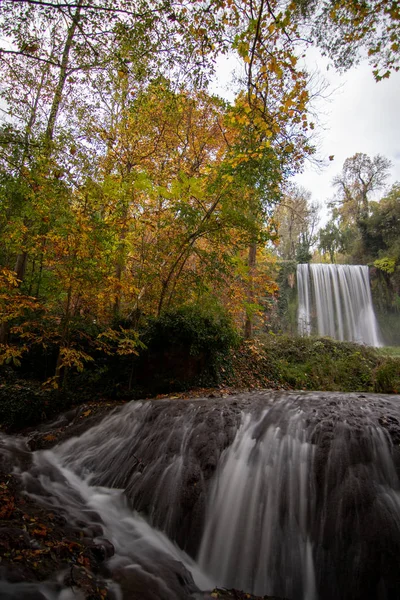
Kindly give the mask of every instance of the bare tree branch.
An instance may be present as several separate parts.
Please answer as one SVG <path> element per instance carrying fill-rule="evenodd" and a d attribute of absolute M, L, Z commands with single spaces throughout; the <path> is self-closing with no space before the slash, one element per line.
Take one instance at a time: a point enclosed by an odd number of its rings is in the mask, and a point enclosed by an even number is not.
<path fill-rule="evenodd" d="M 144 13 L 139 13 L 126 9 L 103 6 L 104 5 L 98 5 L 91 3 L 82 5 L 82 9 L 112 13 L 124 14 L 138 18 L 142 18 L 149 14 L 157 12 L 159 11 L 157 9 L 151 10 Z M 60 9 L 69 9 L 78 8 L 80 2 L 52 2 L 44 0 L 11 0 L 11 2 L 22 4 L 22 3 L 40 6 L 47 8 Z"/>
<path fill-rule="evenodd" d="M 0 48 L 0 58 L 2 54 L 10 54 L 23 56 L 30 59 L 34 60 L 38 62 L 41 62 L 55 66 L 59 68 L 61 66 L 60 63 L 49 59 L 47 59 L 30 54 L 23 51 L 13 50 L 9 50 L 2 48 Z"/>

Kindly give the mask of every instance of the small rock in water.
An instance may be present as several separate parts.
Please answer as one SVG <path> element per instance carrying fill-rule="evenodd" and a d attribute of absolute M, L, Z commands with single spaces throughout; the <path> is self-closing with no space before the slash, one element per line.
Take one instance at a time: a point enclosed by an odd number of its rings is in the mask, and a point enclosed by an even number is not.
<path fill-rule="evenodd" d="M 64 584 L 73 589 L 76 588 L 82 592 L 85 599 L 103 598 L 107 598 L 107 585 L 105 581 L 98 577 L 95 577 L 89 570 L 82 566 L 73 565 L 67 574 L 64 579 Z"/>
<path fill-rule="evenodd" d="M 115 550 L 113 544 L 108 540 L 104 538 L 98 538 L 95 543 L 89 547 L 90 551 L 98 562 L 101 562 L 111 557 L 115 554 Z"/>

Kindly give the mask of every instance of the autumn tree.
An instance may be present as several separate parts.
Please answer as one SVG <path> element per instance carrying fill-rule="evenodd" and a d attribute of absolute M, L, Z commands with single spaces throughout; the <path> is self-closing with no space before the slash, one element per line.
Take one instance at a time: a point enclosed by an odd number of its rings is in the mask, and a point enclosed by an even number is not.
<path fill-rule="evenodd" d="M 373 194 L 384 188 L 389 175 L 390 161 L 384 157 L 377 155 L 372 159 L 365 154 L 357 153 L 353 157 L 346 159 L 341 173 L 334 178 L 333 184 L 337 191 L 333 204 L 337 209 L 337 216 L 340 220 L 343 227 L 350 227 L 355 226 L 362 246 L 361 251 L 365 251 L 366 239 L 366 226 L 370 211 L 370 199 Z"/>
<path fill-rule="evenodd" d="M 109 135 L 114 139 L 103 162 L 108 190 L 114 194 L 120 189 L 125 189 L 125 221 L 123 279 L 119 271 L 119 281 L 136 281 L 137 295 L 134 306 L 159 313 L 181 297 L 188 299 L 188 290 L 196 298 L 198 288 L 205 290 L 218 270 L 227 272 L 227 262 L 247 238 L 249 228 L 259 228 L 261 224 L 249 210 L 250 196 L 251 181 L 239 175 L 245 164 L 232 167 L 230 149 L 235 133 L 230 122 L 225 103 L 204 93 L 174 92 L 167 81 L 160 79 L 133 100 L 129 109 Z"/>
<path fill-rule="evenodd" d="M 5 42 L 0 50 L 0 66 L 3 76 L 2 94 L 8 119 L 0 140 L 1 182 L 5 200 L 0 211 L 0 226 L 5 234 L 0 250 L 6 268 L 5 281 L 18 283 L 12 295 L 33 299 L 37 314 L 30 319 L 8 315 L 11 334 L 40 339 L 38 322 L 46 323 L 47 343 L 51 338 L 59 349 L 56 378 L 59 382 L 63 369 L 90 360 L 78 348 L 75 335 L 80 322 L 94 323 L 104 328 L 114 327 L 108 338 L 115 341 L 124 320 L 132 323 L 134 314 L 159 314 L 169 307 L 219 294 L 238 312 L 240 303 L 246 314 L 245 332 L 250 337 L 253 314 L 258 310 L 260 291 L 275 287 L 268 276 L 266 242 L 276 236 L 271 216 L 286 179 L 300 168 L 305 156 L 313 152 L 311 137 L 313 125 L 306 116 L 309 97 L 306 74 L 297 60 L 298 20 L 293 9 L 278 2 L 217 2 L 212 9 L 200 3 L 168 4 L 73 0 L 64 3 L 24 0 L 19 3 L 3 2 L 1 26 Z M 236 51 L 245 66 L 246 74 L 232 106 L 207 94 L 206 86 L 217 51 Z M 135 342 L 124 337 L 125 348 L 132 349 Z"/>
<path fill-rule="evenodd" d="M 303 188 L 295 185 L 290 185 L 287 189 L 274 214 L 274 218 L 277 223 L 277 227 L 279 238 L 279 243 L 277 247 L 277 252 L 280 257 L 285 260 L 296 260 L 299 262 L 308 262 L 311 258 L 311 249 L 317 238 L 318 208 L 316 204 L 311 202 L 311 193 Z"/>
<path fill-rule="evenodd" d="M 149 5 L 144 2 L 111 2 L 107 0 L 88 3 L 84 0 L 61 2 L 39 2 L 6 0 L 1 4 L 0 25 L 3 41 L 0 48 L 0 70 L 2 77 L 1 97 L 9 120 L 14 123 L 17 134 L 7 140 L 11 153 L 16 139 L 23 151 L 19 153 L 19 177 L 25 174 L 24 168 L 35 169 L 38 152 L 32 151 L 42 145 L 40 170 L 45 169 L 48 176 L 63 177 L 75 186 L 80 179 L 78 165 L 85 161 L 88 168 L 93 162 L 93 149 L 82 128 L 88 115 L 96 114 L 97 119 L 101 121 L 109 103 L 110 75 L 134 78 L 136 86 L 163 71 L 174 71 L 177 78 L 189 78 L 194 84 L 206 80 L 217 45 L 205 45 L 201 36 L 196 36 L 189 25 L 191 17 L 201 26 L 203 18 L 210 23 L 214 20 L 214 13 L 207 13 L 203 7 L 184 8 L 179 5 Z M 24 278 L 28 253 L 30 221 L 26 220 L 26 233 L 14 266 L 20 281 Z"/>
<path fill-rule="evenodd" d="M 380 154 L 371 159 L 368 155 L 362 153 L 358 153 L 344 161 L 342 172 L 334 178 L 333 184 L 337 191 L 338 196 L 336 201 L 341 207 L 344 215 L 348 215 L 348 219 L 358 223 L 367 217 L 369 213 L 369 199 L 371 194 L 384 188 L 389 175 L 389 170 L 391 166 L 391 162 Z"/>
<path fill-rule="evenodd" d="M 260 169 L 255 168 L 253 173 L 261 173 L 264 168 L 270 174 L 269 183 L 265 188 L 268 192 L 258 197 L 254 204 L 256 213 L 261 207 L 272 209 L 280 193 L 283 182 L 300 168 L 305 157 L 313 153 L 312 132 L 314 125 L 308 114 L 310 95 L 307 85 L 307 74 L 297 57 L 302 51 L 300 24 L 295 4 L 276 1 L 266 2 L 261 0 L 252 3 L 232 2 L 232 13 L 235 19 L 232 28 L 235 34 L 232 45 L 244 64 L 245 76 L 240 80 L 243 90 L 239 94 L 235 106 L 237 122 L 242 125 L 242 135 L 237 137 L 245 144 L 236 143 L 237 154 L 232 163 L 237 164 L 259 158 Z M 248 267 L 250 273 L 256 272 L 257 242 L 257 236 L 250 243 L 248 254 Z M 252 336 L 252 325 L 250 315 L 245 325 L 246 337 Z M 250 278 L 249 305 L 253 305 Z M 262 184 L 253 186 L 256 191 L 264 186 L 266 177 Z M 274 167 L 279 162 L 279 176 Z M 246 145 L 249 150 L 243 150 Z"/>
<path fill-rule="evenodd" d="M 368 233 L 371 215 L 372 200 L 381 191 L 385 189 L 391 163 L 388 159 L 380 155 L 370 158 L 367 154 L 358 153 L 344 161 L 342 172 L 333 178 L 333 185 L 337 191 L 335 196 L 330 204 L 332 211 L 330 220 L 320 232 L 320 240 L 319 245 L 321 252 L 329 254 L 332 261 L 336 260 L 335 255 L 339 253 L 343 255 L 351 255 L 354 259 L 364 262 L 368 260 L 370 243 Z"/>

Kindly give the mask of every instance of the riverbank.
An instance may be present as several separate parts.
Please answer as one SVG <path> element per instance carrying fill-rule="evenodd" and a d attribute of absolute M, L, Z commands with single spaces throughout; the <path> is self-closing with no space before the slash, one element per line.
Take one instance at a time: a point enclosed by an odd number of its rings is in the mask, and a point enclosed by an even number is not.
<path fill-rule="evenodd" d="M 189 357 L 191 364 L 197 361 L 197 370 L 184 382 L 179 376 L 186 363 L 175 360 L 169 363 L 168 377 L 163 373 L 160 379 L 158 370 L 159 360 L 147 364 L 147 379 L 137 387 L 132 387 L 121 369 L 121 377 L 117 381 L 114 371 L 115 386 L 108 384 L 109 373 L 102 364 L 97 368 L 95 363 L 86 373 L 70 374 L 67 387 L 61 390 L 47 389 L 42 381 L 22 377 L 17 368 L 3 367 L 0 373 L 0 432 L 17 432 L 55 418 L 60 414 L 84 406 L 91 406 L 80 412 L 80 419 L 106 413 L 121 402 L 152 397 L 175 397 L 180 398 L 202 396 L 221 397 L 242 391 L 260 388 L 269 389 L 394 393 L 400 393 L 400 348 L 373 348 L 346 342 L 340 342 L 327 338 L 295 338 L 269 335 L 250 341 L 244 341 L 232 348 L 210 369 L 204 355 Z"/>
<path fill-rule="evenodd" d="M 231 382 L 239 387 L 268 387 L 286 389 L 356 392 L 400 393 L 400 348 L 374 348 L 347 342 L 341 342 L 328 338 L 276 336 L 269 335 L 243 343 L 233 354 L 233 374 Z"/>

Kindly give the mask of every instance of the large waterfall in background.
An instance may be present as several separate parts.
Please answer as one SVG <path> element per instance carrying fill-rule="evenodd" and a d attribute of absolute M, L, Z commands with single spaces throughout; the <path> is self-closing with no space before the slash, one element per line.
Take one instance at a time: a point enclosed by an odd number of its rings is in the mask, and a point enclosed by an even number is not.
<path fill-rule="evenodd" d="M 323 336 L 328 336 L 343 341 L 352 341 L 372 346 L 382 346 L 378 326 L 374 312 L 370 288 L 368 266 L 358 265 L 307 264 L 298 264 L 297 269 L 298 297 L 298 326 L 300 335 L 309 335 L 313 333 Z"/>

